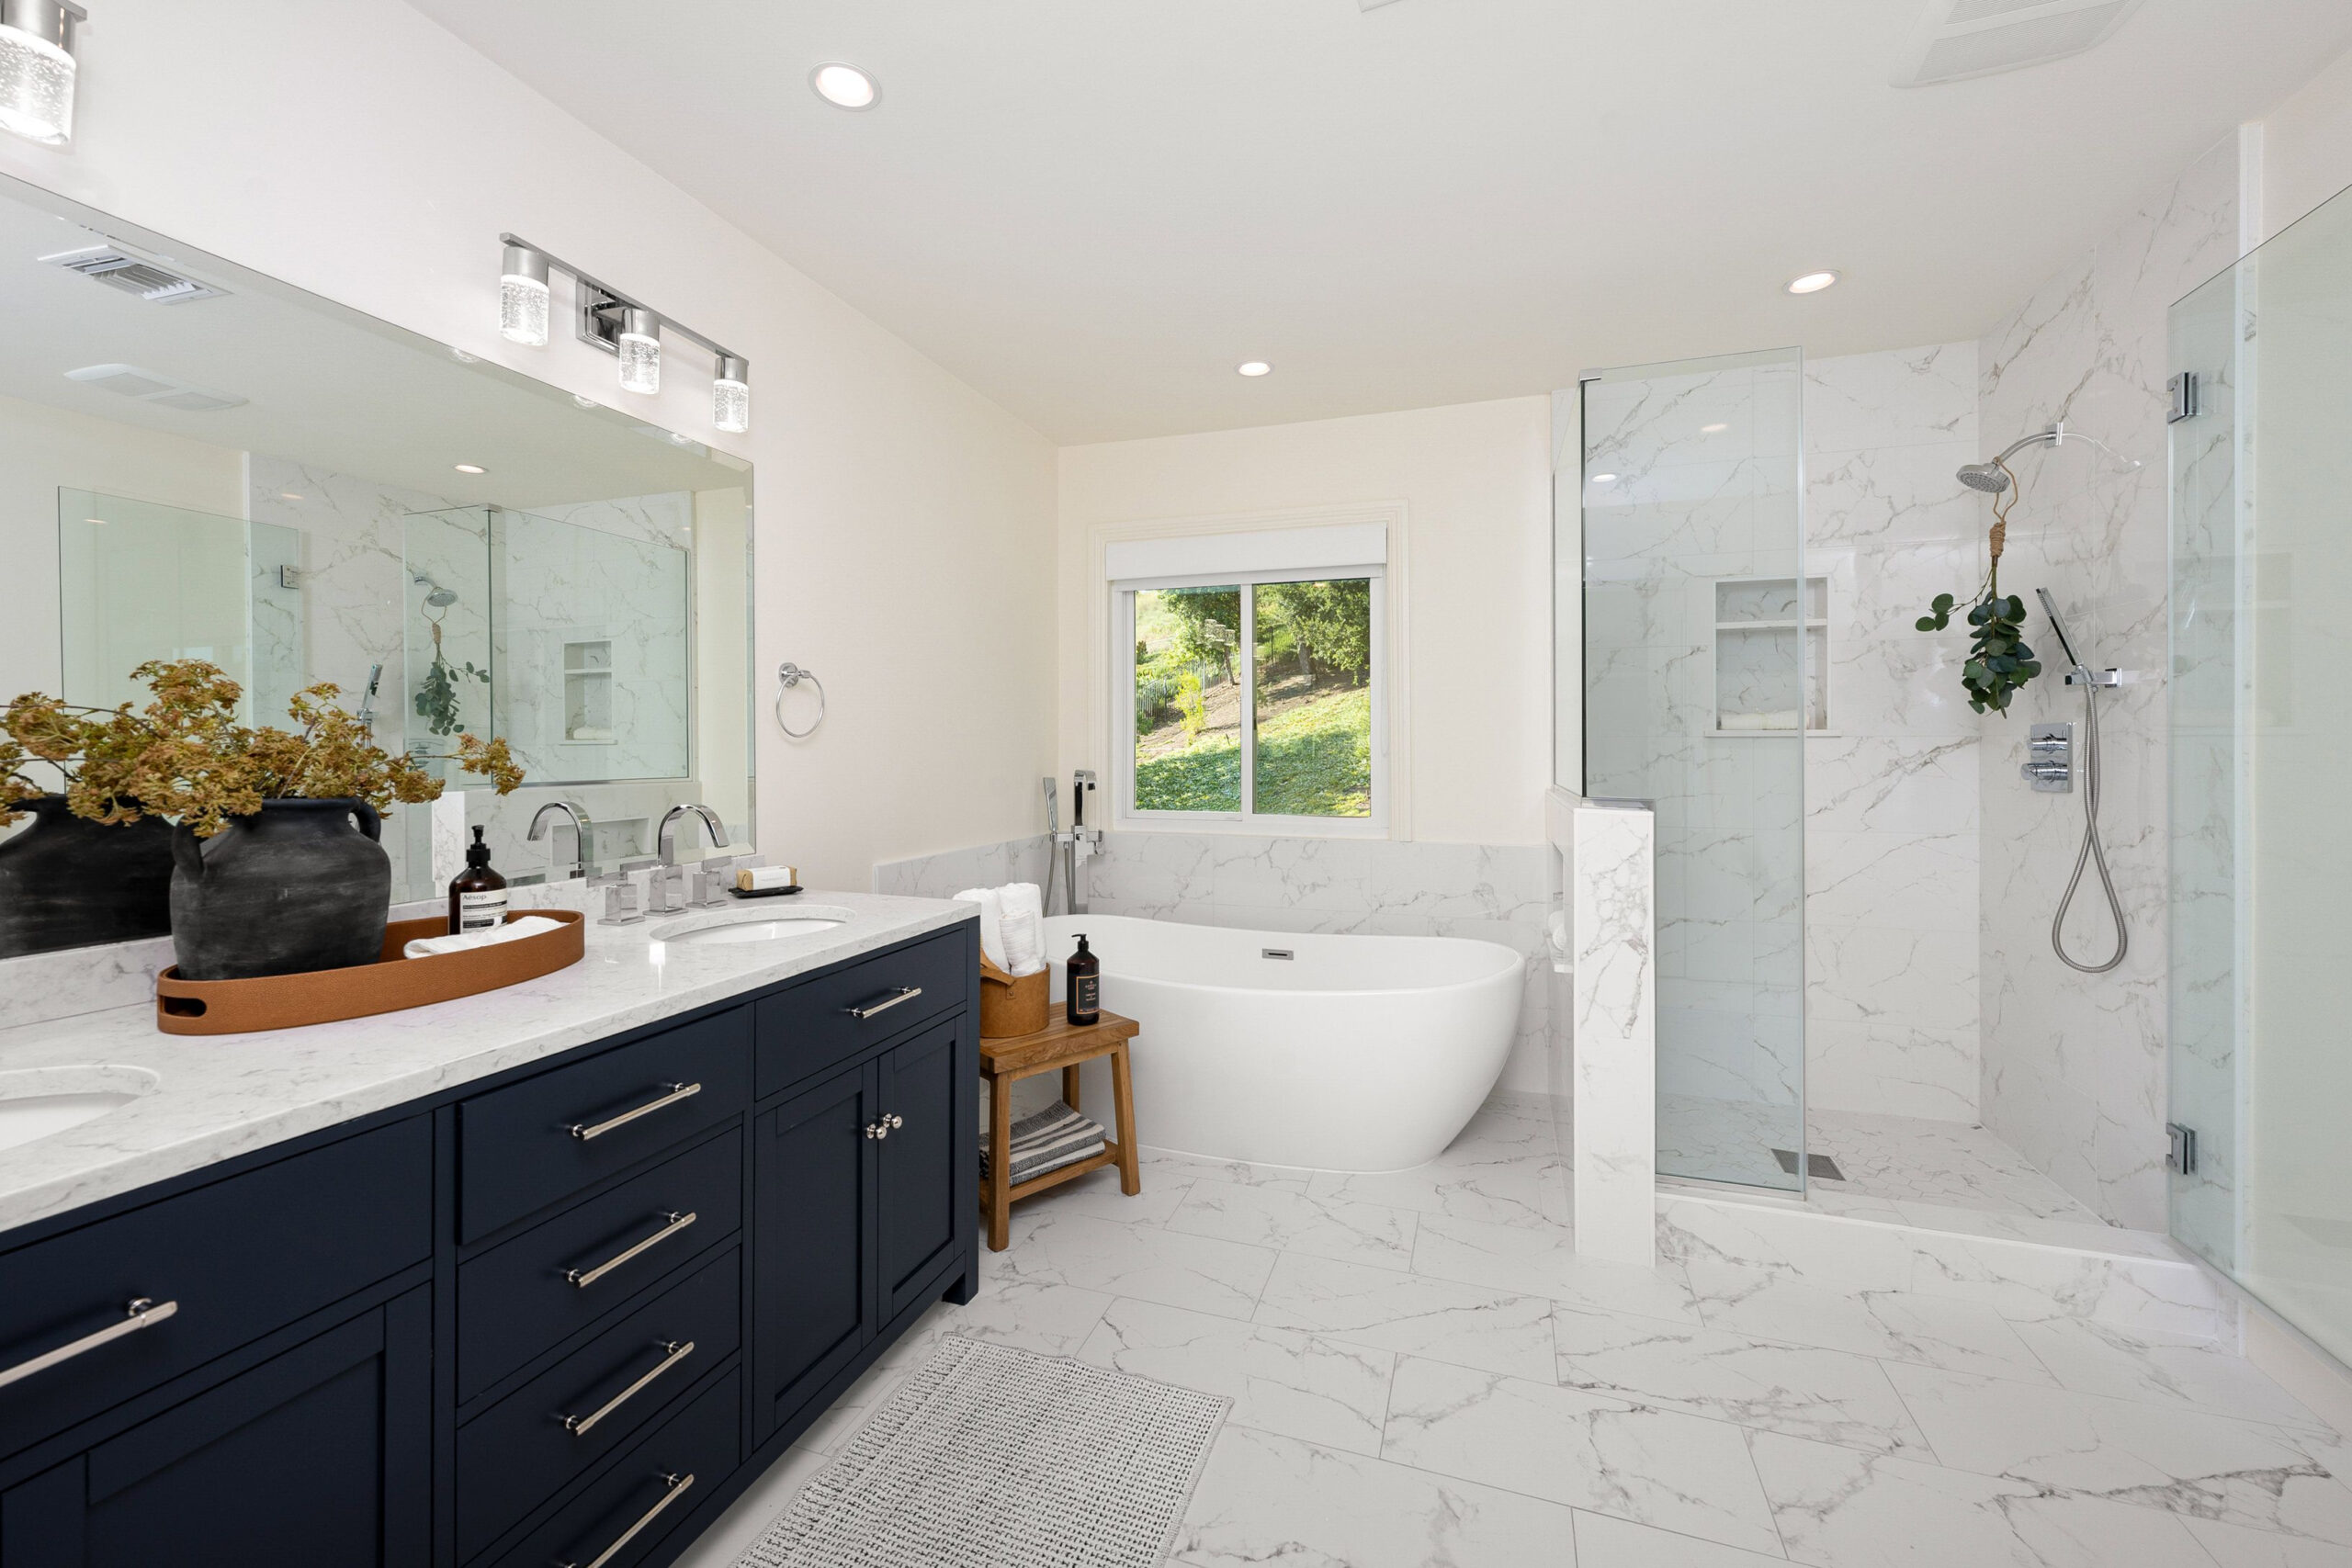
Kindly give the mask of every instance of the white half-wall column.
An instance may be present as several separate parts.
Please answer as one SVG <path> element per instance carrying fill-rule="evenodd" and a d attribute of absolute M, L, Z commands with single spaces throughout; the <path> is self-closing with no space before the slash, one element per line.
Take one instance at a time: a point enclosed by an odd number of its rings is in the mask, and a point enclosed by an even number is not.
<path fill-rule="evenodd" d="M 1655 1104 L 1656 1083 L 1655 818 L 1645 805 L 1589 800 L 1555 789 L 1547 795 L 1547 829 L 1564 858 L 1564 899 L 1571 976 L 1569 1028 L 1575 1245 L 1579 1255 L 1648 1267 L 1656 1263 Z"/>

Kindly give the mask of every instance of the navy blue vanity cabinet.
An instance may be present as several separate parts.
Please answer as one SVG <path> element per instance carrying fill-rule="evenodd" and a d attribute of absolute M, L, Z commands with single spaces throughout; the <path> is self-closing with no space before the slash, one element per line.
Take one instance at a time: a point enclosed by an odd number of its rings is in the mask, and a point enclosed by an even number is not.
<path fill-rule="evenodd" d="M 0 1493 L 0 1562 L 11 1568 L 255 1568 L 264 1564 L 425 1568 L 432 1508 L 430 1422 L 431 1292 L 421 1286 L 266 1360 Z"/>
<path fill-rule="evenodd" d="M 958 1163 L 956 1151 L 969 1141 L 956 1133 L 977 1127 L 977 1068 L 965 1061 L 977 1048 L 976 1022 L 951 1018 L 892 1049 L 879 1061 L 877 1106 L 886 1135 L 876 1140 L 879 1316 L 884 1323 L 937 1294 L 933 1282 L 958 1248 L 970 1247 L 978 1193 L 964 1191 L 959 1180 L 970 1160 Z"/>
<path fill-rule="evenodd" d="M 754 1438 L 762 1440 L 797 1413 L 857 1355 L 875 1333 L 876 1142 L 867 1133 L 878 1117 L 874 1067 L 868 1063 L 796 1094 L 759 1118 L 753 1132 L 753 1160 L 756 1213 L 753 1346 Z"/>

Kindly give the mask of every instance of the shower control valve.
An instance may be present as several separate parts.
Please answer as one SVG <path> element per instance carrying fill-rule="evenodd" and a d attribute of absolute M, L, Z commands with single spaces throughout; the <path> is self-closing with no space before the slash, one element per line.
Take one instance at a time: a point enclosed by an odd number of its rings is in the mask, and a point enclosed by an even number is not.
<path fill-rule="evenodd" d="M 2037 793 L 2070 793 L 2072 789 L 2072 723 L 2037 723 L 2030 728 L 2027 748 L 2029 760 L 2020 767 L 2020 773 Z"/>

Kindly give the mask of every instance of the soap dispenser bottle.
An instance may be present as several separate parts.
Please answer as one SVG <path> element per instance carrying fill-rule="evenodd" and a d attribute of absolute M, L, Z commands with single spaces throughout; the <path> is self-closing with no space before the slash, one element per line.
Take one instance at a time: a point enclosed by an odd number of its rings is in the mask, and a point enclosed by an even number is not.
<path fill-rule="evenodd" d="M 504 922 L 509 904 L 508 880 L 491 867 L 491 853 L 484 840 L 484 828 L 478 826 L 473 829 L 475 841 L 466 849 L 466 867 L 449 885 L 449 932 L 459 935 L 494 929 Z"/>
<path fill-rule="evenodd" d="M 1077 949 L 1066 964 L 1066 1018 L 1071 1026 L 1092 1026 L 1100 1020 L 1100 959 L 1091 952 L 1087 938 L 1081 934 L 1077 937 Z"/>

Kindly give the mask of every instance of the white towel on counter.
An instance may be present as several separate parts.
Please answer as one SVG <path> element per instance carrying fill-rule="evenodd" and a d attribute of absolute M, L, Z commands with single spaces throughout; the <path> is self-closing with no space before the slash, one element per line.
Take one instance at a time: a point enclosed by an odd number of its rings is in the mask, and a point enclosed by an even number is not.
<path fill-rule="evenodd" d="M 403 955 L 411 959 L 458 953 L 526 938 L 559 929 L 562 922 L 542 916 L 527 916 L 488 930 L 469 933 L 414 939 L 404 944 Z"/>
<path fill-rule="evenodd" d="M 1044 918 L 1042 891 L 1035 884 L 1015 883 L 998 890 L 1001 931 L 1005 951 L 1007 973 L 1017 977 L 1038 973 L 1046 967 L 1042 927 Z"/>
<path fill-rule="evenodd" d="M 1001 931 L 1002 904 L 999 892 L 994 889 L 968 889 L 955 895 L 956 900 L 976 903 L 980 909 L 980 941 L 983 955 L 999 969 L 1010 973 Z"/>

